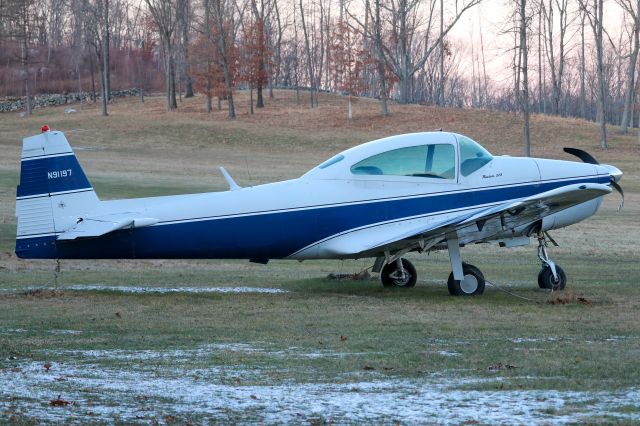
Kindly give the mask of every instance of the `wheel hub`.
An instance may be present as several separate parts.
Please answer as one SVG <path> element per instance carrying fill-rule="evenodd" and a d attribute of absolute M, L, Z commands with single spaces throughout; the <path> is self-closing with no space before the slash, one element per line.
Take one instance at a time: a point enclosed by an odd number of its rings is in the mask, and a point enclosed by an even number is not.
<path fill-rule="evenodd" d="M 474 275 L 470 274 L 466 274 L 463 279 L 460 283 L 460 287 L 465 293 L 470 294 L 476 291 L 478 287 L 478 281 L 476 277 Z"/>
<path fill-rule="evenodd" d="M 403 286 L 407 284 L 410 280 L 412 275 L 405 270 L 405 271 L 396 270 L 396 271 L 389 275 L 397 286 Z"/>

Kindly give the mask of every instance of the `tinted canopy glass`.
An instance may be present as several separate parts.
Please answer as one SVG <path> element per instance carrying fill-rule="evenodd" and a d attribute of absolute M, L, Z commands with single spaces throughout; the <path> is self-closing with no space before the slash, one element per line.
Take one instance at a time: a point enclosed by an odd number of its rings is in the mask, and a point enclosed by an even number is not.
<path fill-rule="evenodd" d="M 375 155 L 359 162 L 351 167 L 351 172 L 355 174 L 376 175 L 413 176 L 443 179 L 455 179 L 455 153 L 454 146 L 450 144 L 430 144 L 396 149 Z"/>
<path fill-rule="evenodd" d="M 492 155 L 480 145 L 476 142 L 464 136 L 458 136 L 460 151 L 460 173 L 464 176 L 468 176 L 488 163 L 493 159 Z"/>

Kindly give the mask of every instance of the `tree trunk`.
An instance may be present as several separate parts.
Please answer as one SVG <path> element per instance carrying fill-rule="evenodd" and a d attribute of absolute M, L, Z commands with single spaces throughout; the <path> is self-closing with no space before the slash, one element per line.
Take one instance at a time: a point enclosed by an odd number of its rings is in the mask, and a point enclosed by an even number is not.
<path fill-rule="evenodd" d="M 580 107 L 581 117 L 586 120 L 586 96 L 585 73 L 585 33 L 584 35 L 586 12 L 582 12 L 581 25 L 581 44 L 580 65 L 579 69 L 580 79 Z"/>
<path fill-rule="evenodd" d="M 598 84 L 599 91 L 598 96 L 598 111 L 600 126 L 601 147 L 604 149 L 608 149 L 607 135 L 606 130 L 606 85 L 604 72 L 603 43 L 603 0 L 597 0 L 596 13 L 597 14 L 595 32 L 596 44 L 597 62 Z"/>
<path fill-rule="evenodd" d="M 206 96 L 207 98 L 206 103 L 206 107 L 207 113 L 211 113 L 212 109 L 212 92 L 211 94 L 212 88 L 211 65 L 211 63 L 209 59 L 207 61 L 207 69 L 206 92 Z"/>
<path fill-rule="evenodd" d="M 170 57 L 170 64 L 171 96 L 171 108 L 173 109 L 177 109 L 176 88 L 176 68 L 175 63 L 172 57 Z"/>
<path fill-rule="evenodd" d="M 171 64 L 169 59 L 169 55 L 167 52 L 169 51 L 169 47 L 166 47 L 164 52 L 165 60 L 165 70 L 166 100 L 166 111 L 172 111 L 171 92 L 171 74 L 170 70 Z"/>
<path fill-rule="evenodd" d="M 102 116 L 108 116 L 107 105 L 110 96 L 109 89 L 109 76 L 108 72 L 109 66 L 109 58 L 108 54 L 109 50 L 109 39 L 108 35 L 109 33 L 108 10 L 108 0 L 104 0 L 103 5 L 103 30 L 102 57 L 103 61 L 102 70 Z"/>
<path fill-rule="evenodd" d="M 380 0 L 375 0 L 375 10 L 374 29 L 377 59 L 376 63 L 380 84 L 381 111 L 381 115 L 388 116 L 389 114 L 387 102 L 387 91 L 385 67 L 385 62 L 382 39 L 382 25 L 380 15 L 381 7 Z"/>
<path fill-rule="evenodd" d="M 623 134 L 628 134 L 629 120 L 633 121 L 632 116 L 633 115 L 632 110 L 634 96 L 635 80 L 635 71 L 638 54 L 640 47 L 640 28 L 637 16 L 634 20 L 634 31 L 633 29 L 634 40 L 633 49 L 630 56 L 627 77 L 627 89 L 625 95 L 625 102 L 620 129 Z M 640 14 L 640 10 L 636 13 Z"/>
<path fill-rule="evenodd" d="M 542 67 L 542 36 L 543 32 L 542 19 L 542 13 L 538 13 L 538 75 L 538 113 L 542 113 L 542 99 L 543 95 L 542 90 L 542 74 L 543 76 Z"/>
<path fill-rule="evenodd" d="M 221 5 L 221 0 L 214 0 L 214 6 L 216 10 L 215 22 L 218 30 L 218 48 L 223 68 L 223 73 L 225 82 L 226 96 L 228 104 L 228 118 L 233 121 L 236 117 L 235 108 L 233 97 L 233 84 L 231 77 L 226 37 L 227 36 L 225 28 L 223 24 L 223 11 Z"/>
<path fill-rule="evenodd" d="M 249 104 L 250 114 L 252 115 L 254 114 L 253 101 L 253 87 L 250 83 L 250 95 Z"/>
<path fill-rule="evenodd" d="M 32 106 L 30 85 L 29 76 L 29 61 L 26 29 L 25 34 L 21 41 L 22 49 L 23 82 L 24 86 L 25 99 L 25 111 L 27 116 L 32 116 Z"/>
<path fill-rule="evenodd" d="M 437 105 L 443 106 L 444 102 L 444 87 L 445 83 L 444 68 L 444 25 L 443 21 L 444 17 L 443 8 L 443 0 L 440 0 L 440 36 L 439 41 L 440 47 L 439 70 L 439 81 L 438 94 Z"/>
<path fill-rule="evenodd" d="M 314 86 L 315 82 L 312 63 L 310 45 L 308 33 L 306 26 L 303 9 L 302 0 L 300 0 L 299 3 L 303 33 L 305 41 L 305 46 L 307 55 L 307 61 L 308 75 L 310 87 L 310 97 L 311 107 L 314 108 L 314 95 L 313 97 L 314 90 Z"/>
<path fill-rule="evenodd" d="M 522 69 L 522 85 L 523 89 L 522 100 L 522 106 L 524 117 L 524 155 L 529 157 L 531 153 L 530 146 L 530 133 L 529 100 L 528 75 L 528 62 L 527 39 L 526 0 L 520 0 L 520 45 Z"/>
<path fill-rule="evenodd" d="M 110 42 L 109 19 L 109 0 L 104 0 L 104 24 L 103 45 L 104 51 L 103 51 L 105 74 L 105 79 L 107 98 L 108 101 L 111 100 L 110 68 Z M 102 115 L 106 115 L 106 111 L 105 113 Z"/>
<path fill-rule="evenodd" d="M 185 82 L 185 98 L 189 98 L 194 96 L 193 87 L 193 80 L 190 73 L 189 50 L 189 31 L 188 33 L 189 25 L 188 17 L 189 13 L 189 2 L 185 1 L 182 12 L 182 27 L 183 35 L 182 39 L 183 43 L 183 54 L 184 62 L 183 67 L 185 75 L 184 74 Z"/>
<path fill-rule="evenodd" d="M 256 108 L 264 108 L 263 92 L 263 88 L 261 84 L 258 84 L 257 89 L 257 95 L 256 104 Z"/>
<path fill-rule="evenodd" d="M 90 67 L 91 89 L 91 98 L 94 104 L 97 100 L 96 92 L 95 79 L 95 66 L 93 60 L 93 55 L 89 54 Z"/>

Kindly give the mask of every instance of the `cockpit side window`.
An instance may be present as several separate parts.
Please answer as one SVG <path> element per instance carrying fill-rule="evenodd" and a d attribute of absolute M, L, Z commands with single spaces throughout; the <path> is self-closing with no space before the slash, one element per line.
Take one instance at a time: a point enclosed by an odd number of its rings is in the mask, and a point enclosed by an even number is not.
<path fill-rule="evenodd" d="M 361 161 L 351 167 L 352 174 L 378 175 L 411 176 L 445 179 L 455 179 L 455 153 L 454 146 L 450 144 L 431 144 L 397 149 L 378 154 Z"/>
<path fill-rule="evenodd" d="M 468 176 L 488 163 L 493 159 L 492 155 L 480 145 L 474 141 L 464 136 L 458 136 L 460 151 L 460 173 L 464 176 Z"/>

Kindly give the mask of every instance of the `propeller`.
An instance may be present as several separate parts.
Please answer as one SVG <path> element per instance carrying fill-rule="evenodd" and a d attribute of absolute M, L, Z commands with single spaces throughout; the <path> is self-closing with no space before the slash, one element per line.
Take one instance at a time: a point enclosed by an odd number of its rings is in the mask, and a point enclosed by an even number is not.
<path fill-rule="evenodd" d="M 600 164 L 592 155 L 585 151 L 580 149 L 568 147 L 564 147 L 564 152 L 575 156 L 579 158 L 584 162 L 586 163 L 598 165 Z"/>
<path fill-rule="evenodd" d="M 600 164 L 592 155 L 585 151 L 577 148 L 565 147 L 564 152 L 575 156 L 581 159 L 585 163 L 600 165 Z M 622 196 L 622 200 L 619 206 L 618 211 L 620 211 L 624 205 L 624 193 L 622 188 L 617 182 L 623 174 L 616 168 L 611 166 L 604 165 L 604 167 L 608 167 L 614 170 L 617 175 L 611 175 L 610 185 Z"/>
<path fill-rule="evenodd" d="M 617 183 L 613 177 L 611 179 L 611 186 L 619 192 L 622 198 L 622 200 L 619 206 L 618 211 L 619 211 L 623 208 L 624 204 L 624 193 L 621 186 Z"/>

